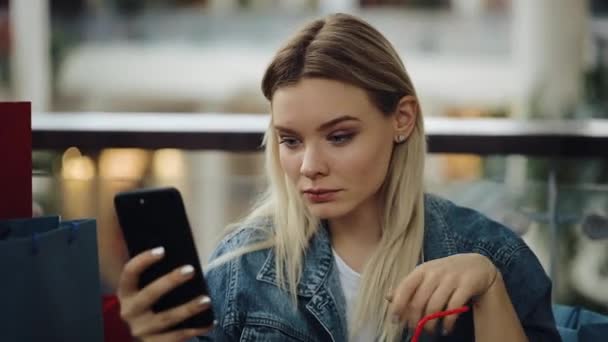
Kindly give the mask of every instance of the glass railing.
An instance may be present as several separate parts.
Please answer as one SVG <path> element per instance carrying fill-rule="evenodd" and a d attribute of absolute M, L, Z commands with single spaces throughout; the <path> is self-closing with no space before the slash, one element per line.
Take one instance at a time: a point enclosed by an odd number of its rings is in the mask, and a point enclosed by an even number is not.
<path fill-rule="evenodd" d="M 438 121 L 428 120 L 430 151 L 427 166 L 427 190 L 465 206 L 471 207 L 508 226 L 521 235 L 534 251 L 554 279 L 556 302 L 578 304 L 608 313 L 608 240 L 605 236 L 608 229 L 608 167 L 605 162 L 608 140 L 604 121 L 570 123 L 558 122 L 543 124 L 507 121 Z M 112 199 L 116 192 L 143 187 L 174 186 L 182 192 L 201 257 L 205 261 L 227 225 L 244 216 L 258 194 L 264 189 L 263 156 L 258 147 L 265 125 L 239 121 L 238 129 L 226 130 L 201 123 L 188 125 L 186 132 L 162 124 L 164 130 L 139 128 L 131 131 L 119 121 L 120 130 L 88 122 L 91 129 L 72 125 L 42 126 L 35 118 L 33 127 L 35 152 L 34 159 L 34 199 L 45 213 L 57 213 L 67 218 L 94 217 L 98 220 L 101 272 L 107 291 L 112 291 L 126 255 L 113 207 Z M 125 143 L 130 149 L 116 149 Z"/>

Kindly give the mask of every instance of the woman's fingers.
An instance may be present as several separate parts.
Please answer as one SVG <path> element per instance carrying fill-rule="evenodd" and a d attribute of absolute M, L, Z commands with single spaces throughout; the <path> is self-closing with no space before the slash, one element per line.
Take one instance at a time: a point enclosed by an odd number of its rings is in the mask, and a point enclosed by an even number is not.
<path fill-rule="evenodd" d="M 469 300 L 471 296 L 469 291 L 465 288 L 459 287 L 461 288 L 457 288 L 450 298 L 446 310 L 456 309 L 465 305 Z M 459 315 L 448 315 L 443 320 L 443 329 L 444 334 L 449 334 L 453 329 L 453 327 Z"/>
<path fill-rule="evenodd" d="M 156 321 L 158 326 L 162 326 L 166 328 L 169 328 L 199 313 L 211 309 L 211 299 L 207 296 L 202 296 L 185 304 L 180 306 L 155 315 L 153 320 Z"/>
<path fill-rule="evenodd" d="M 179 306 L 160 313 L 152 312 L 151 307 L 158 299 L 178 286 L 191 279 L 195 271 L 193 267 L 189 265 L 178 268 L 154 281 L 143 289 L 139 289 L 139 280 L 142 272 L 163 258 L 165 251 L 160 247 L 142 253 L 131 259 L 125 266 L 122 272 L 117 292 L 121 305 L 121 316 L 129 325 L 132 335 L 142 340 L 155 342 L 174 341 L 183 341 L 199 335 L 207 334 L 213 327 L 203 327 L 195 329 L 186 329 L 164 332 L 169 328 L 200 312 L 211 309 L 211 300 L 206 296 L 197 298 Z"/>
<path fill-rule="evenodd" d="M 448 305 L 451 296 L 455 290 L 454 284 L 447 282 L 443 282 L 435 291 L 432 295 L 427 304 L 426 309 L 424 316 L 427 316 L 437 312 L 443 311 Z M 429 320 L 425 325 L 425 329 L 430 333 L 435 333 L 436 329 L 439 319 Z"/>
<path fill-rule="evenodd" d="M 157 248 L 141 253 L 136 256 L 129 261 L 122 270 L 117 291 L 117 296 L 121 305 L 121 317 L 128 322 L 131 317 L 135 317 L 147 308 L 138 307 L 134 306 L 134 300 L 139 292 L 139 279 L 142 272 L 149 267 L 163 258 L 164 254 L 164 247 L 157 247 Z"/>
<path fill-rule="evenodd" d="M 421 285 L 417 288 L 415 293 L 406 307 L 406 312 L 401 315 L 402 319 L 405 318 L 410 329 L 415 329 L 419 321 L 424 315 L 426 311 L 427 303 L 439 285 L 439 280 L 431 275 L 425 275 L 425 278 Z"/>
<path fill-rule="evenodd" d="M 138 286 L 140 274 L 151 265 L 159 261 L 164 255 L 165 251 L 163 247 L 158 247 L 144 252 L 143 252 L 134 257 L 126 263 L 122 271 L 117 291 L 118 297 L 125 297 L 140 290 Z"/>
<path fill-rule="evenodd" d="M 424 279 L 424 273 L 417 270 L 413 272 L 402 281 L 394 292 L 391 305 L 392 319 L 394 323 L 401 323 L 405 318 L 405 313 L 409 306 L 411 299 L 413 298 Z"/>
<path fill-rule="evenodd" d="M 144 311 L 148 309 L 164 295 L 192 278 L 195 271 L 191 265 L 186 265 L 175 269 L 171 272 L 155 280 L 139 292 L 132 300 L 131 306 L 132 306 L 131 310 L 138 312 Z"/>
<path fill-rule="evenodd" d="M 459 308 L 466 304 L 471 297 L 488 287 L 487 283 L 491 283 L 490 274 L 495 274 L 495 270 L 490 271 L 488 266 L 491 262 L 482 259 L 486 258 L 478 254 L 458 254 L 452 256 L 433 260 L 419 266 L 401 281 L 395 291 L 387 293 L 386 299 L 390 302 L 390 312 L 393 320 L 397 323 L 407 321 L 410 328 L 414 328 L 422 317 L 442 311 Z M 443 320 L 443 328 L 448 332 L 452 331 L 458 315 L 447 315 Z M 432 333 L 436 331 L 439 319 L 429 320 L 425 325 L 425 329 Z"/>
<path fill-rule="evenodd" d="M 165 333 L 148 338 L 145 339 L 145 342 L 167 342 L 186 341 L 189 339 L 202 335 L 208 334 L 213 328 L 212 326 L 204 328 L 196 329 L 185 329 L 177 330 Z"/>
<path fill-rule="evenodd" d="M 207 296 L 202 296 L 188 302 L 179 306 L 165 311 L 150 315 L 143 316 L 134 323 L 132 329 L 133 336 L 146 336 L 160 333 L 193 316 L 201 312 L 211 308 L 211 299 Z"/>

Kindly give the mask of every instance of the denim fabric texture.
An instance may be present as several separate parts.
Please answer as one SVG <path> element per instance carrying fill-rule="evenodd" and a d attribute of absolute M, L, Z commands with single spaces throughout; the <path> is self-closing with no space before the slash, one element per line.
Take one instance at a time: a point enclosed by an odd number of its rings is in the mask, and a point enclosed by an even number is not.
<path fill-rule="evenodd" d="M 302 278 L 297 286 L 298 304 L 295 308 L 289 294 L 277 286 L 273 249 L 266 249 L 246 254 L 208 271 L 206 276 L 218 324 L 211 335 L 199 338 L 204 341 L 347 341 L 346 306 L 332 252 L 329 231 L 323 225 L 311 240 L 304 259 Z M 501 271 L 513 305 L 530 341 L 560 341 L 551 306 L 551 282 L 536 257 L 523 240 L 509 229 L 473 210 L 458 206 L 451 202 L 433 195 L 425 195 L 425 230 L 423 252 L 425 261 L 446 257 L 461 253 L 479 253 L 489 258 Z M 238 229 L 224 238 L 211 256 L 211 260 L 227 252 L 265 239 L 273 230 L 270 220 L 260 220 L 255 226 Z M 459 318 L 452 334 L 448 336 L 437 336 L 425 335 L 420 341 L 474 341 L 473 316 L 469 311 Z M 408 340 L 408 334 L 404 334 L 404 340 Z"/>

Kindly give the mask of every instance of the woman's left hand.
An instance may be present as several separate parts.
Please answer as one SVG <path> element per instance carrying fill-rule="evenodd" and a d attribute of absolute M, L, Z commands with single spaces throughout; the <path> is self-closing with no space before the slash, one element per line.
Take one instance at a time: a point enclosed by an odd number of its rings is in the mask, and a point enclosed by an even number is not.
<path fill-rule="evenodd" d="M 388 296 L 391 301 L 389 311 L 393 316 L 393 322 L 406 322 L 411 329 L 415 329 L 417 323 L 422 317 L 439 311 L 455 309 L 463 306 L 473 298 L 485 294 L 494 283 L 499 271 L 488 258 L 480 254 L 469 253 L 467 254 L 459 254 L 427 262 L 420 265 L 401 281 L 397 288 Z M 458 315 L 451 315 L 443 318 L 443 333 L 447 334 L 451 332 Z M 438 320 L 433 320 L 424 325 L 426 330 L 434 334 Z"/>

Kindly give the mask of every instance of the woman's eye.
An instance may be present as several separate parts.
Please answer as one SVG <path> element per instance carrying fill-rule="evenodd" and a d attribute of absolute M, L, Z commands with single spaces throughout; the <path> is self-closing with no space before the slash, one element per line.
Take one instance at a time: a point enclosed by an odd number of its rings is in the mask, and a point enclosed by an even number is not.
<path fill-rule="evenodd" d="M 328 137 L 328 140 L 332 143 L 338 145 L 344 144 L 348 142 L 353 138 L 354 134 L 353 133 L 349 133 L 347 134 L 335 134 Z"/>
<path fill-rule="evenodd" d="M 294 148 L 298 146 L 299 142 L 299 140 L 295 138 L 291 137 L 281 137 L 279 143 L 284 145 L 288 147 L 289 148 Z"/>

